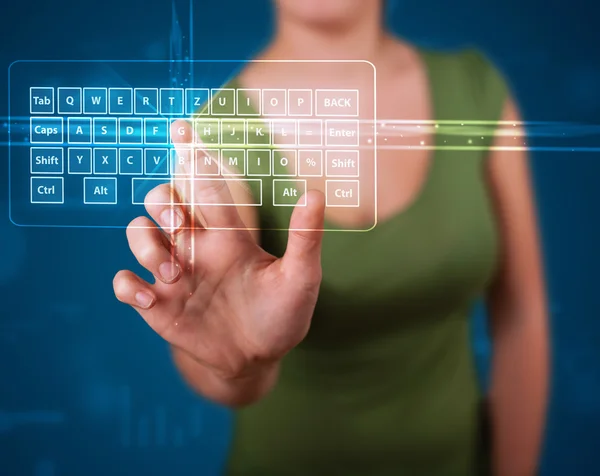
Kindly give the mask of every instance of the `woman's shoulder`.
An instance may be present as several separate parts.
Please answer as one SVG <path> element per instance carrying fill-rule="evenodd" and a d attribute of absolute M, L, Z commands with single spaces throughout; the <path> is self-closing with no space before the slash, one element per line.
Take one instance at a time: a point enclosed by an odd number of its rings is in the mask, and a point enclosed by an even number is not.
<path fill-rule="evenodd" d="M 423 57 L 428 61 L 432 77 L 432 81 L 437 89 L 437 97 L 445 98 L 450 91 L 455 102 L 467 102 L 473 115 L 486 120 L 497 120 L 510 94 L 510 85 L 503 71 L 487 53 L 477 47 L 467 47 L 459 50 L 450 51 L 427 49 L 422 50 Z"/>
<path fill-rule="evenodd" d="M 502 94 L 506 93 L 508 82 L 504 72 L 493 58 L 487 53 L 478 47 L 471 46 L 457 50 L 447 51 L 428 49 L 423 49 L 424 54 L 434 63 L 434 67 L 441 73 L 445 75 L 453 73 L 471 87 L 477 92 L 486 94 L 495 93 Z"/>

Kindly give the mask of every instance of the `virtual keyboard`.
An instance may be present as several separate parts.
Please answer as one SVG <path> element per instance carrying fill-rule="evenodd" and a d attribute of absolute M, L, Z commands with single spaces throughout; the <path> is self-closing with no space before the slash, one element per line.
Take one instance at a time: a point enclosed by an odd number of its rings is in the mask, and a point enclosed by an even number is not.
<path fill-rule="evenodd" d="M 243 88 L 229 80 L 243 64 L 239 62 L 198 62 L 176 65 L 189 70 L 174 80 L 173 62 L 16 62 L 10 67 L 10 219 L 17 225 L 56 226 L 124 227 L 136 216 L 144 213 L 143 206 L 147 193 L 157 185 L 174 181 L 244 183 L 252 189 L 249 200 L 235 205 L 258 207 L 291 207 L 305 205 L 302 197 L 309 188 L 320 188 L 326 196 L 326 207 L 372 210 L 373 222 L 360 229 L 370 229 L 374 224 L 375 204 L 361 198 L 361 188 L 366 187 L 374 198 L 375 157 L 374 110 L 374 69 L 369 63 L 348 62 L 356 71 L 354 85 L 351 78 L 342 84 L 302 85 L 292 89 L 270 82 L 262 88 Z M 194 140 L 183 145 L 173 146 L 185 131 L 174 122 L 183 119 L 193 126 Z M 279 64 L 282 74 L 303 64 L 299 62 L 292 64 Z M 207 205 L 196 198 L 189 205 Z M 362 122 L 369 122 L 371 129 L 361 127 Z M 211 202 L 212 206 L 228 204 Z"/>

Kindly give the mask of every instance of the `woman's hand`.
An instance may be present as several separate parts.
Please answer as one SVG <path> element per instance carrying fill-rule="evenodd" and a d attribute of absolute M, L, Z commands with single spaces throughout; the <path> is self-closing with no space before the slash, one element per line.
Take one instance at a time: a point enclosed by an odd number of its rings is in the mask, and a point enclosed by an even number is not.
<path fill-rule="evenodd" d="M 261 249 L 244 225 L 235 206 L 189 205 L 190 195 L 195 196 L 195 203 L 234 203 L 230 192 L 224 181 L 190 181 L 185 178 L 176 180 L 174 188 L 167 184 L 154 188 L 146 198 L 146 210 L 161 228 L 145 217 L 139 217 L 132 221 L 127 230 L 129 245 L 139 263 L 155 276 L 157 282 L 149 284 L 130 271 L 121 271 L 114 277 L 114 291 L 119 300 L 134 307 L 150 326 L 174 347 L 181 350 L 222 379 L 243 379 L 276 362 L 303 340 L 308 331 L 318 295 L 321 278 L 320 256 L 324 215 L 324 198 L 320 192 L 307 192 L 307 206 L 295 207 L 289 228 L 311 231 L 290 231 L 285 255 L 280 260 Z M 173 127 L 184 132 L 176 146 L 182 154 L 193 133 L 189 126 L 181 121 Z"/>

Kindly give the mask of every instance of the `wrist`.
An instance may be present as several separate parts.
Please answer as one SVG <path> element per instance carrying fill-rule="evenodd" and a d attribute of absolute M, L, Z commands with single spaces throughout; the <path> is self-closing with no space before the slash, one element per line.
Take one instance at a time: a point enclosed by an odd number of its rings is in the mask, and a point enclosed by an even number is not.
<path fill-rule="evenodd" d="M 256 402 L 269 393 L 276 383 L 280 366 L 279 361 L 265 361 L 257 362 L 252 365 L 240 366 L 239 371 L 224 373 L 208 366 L 197 360 L 190 354 L 178 348 L 171 346 L 174 361 L 188 384 L 199 394 L 222 405 L 234 407 L 246 406 Z"/>
<path fill-rule="evenodd" d="M 262 363 L 248 368 L 236 375 L 222 376 L 217 373 L 213 372 L 213 378 L 216 380 L 215 385 L 219 386 L 222 390 L 223 395 L 227 395 L 227 399 L 224 404 L 234 407 L 243 407 L 257 402 L 269 393 L 276 384 L 279 373 L 280 366 L 279 362 L 272 362 L 268 363 Z"/>

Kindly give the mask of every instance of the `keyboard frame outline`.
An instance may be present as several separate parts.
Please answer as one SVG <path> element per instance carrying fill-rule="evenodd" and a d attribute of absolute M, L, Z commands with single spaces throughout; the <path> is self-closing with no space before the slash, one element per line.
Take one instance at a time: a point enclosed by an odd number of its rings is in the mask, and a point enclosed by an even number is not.
<path fill-rule="evenodd" d="M 250 63 L 288 63 L 292 64 L 303 63 L 352 63 L 369 65 L 373 70 L 373 124 L 377 124 L 377 73 L 376 66 L 370 61 L 362 59 L 344 60 L 276 60 L 243 59 L 179 60 L 125 59 L 55 59 L 51 60 L 19 59 L 11 62 L 7 69 L 7 106 L 8 116 L 7 120 L 8 178 L 8 213 L 10 222 L 15 226 L 29 228 L 82 228 L 105 229 L 124 229 L 129 225 L 77 225 L 26 223 L 19 223 L 13 219 L 12 208 L 12 159 L 11 154 L 13 146 L 11 142 L 12 138 L 11 129 L 12 118 L 11 109 L 11 71 L 14 66 L 21 63 L 82 64 L 90 63 L 139 64 L 155 63 L 164 64 L 224 63 L 241 66 Z M 373 223 L 370 227 L 361 229 L 334 227 L 327 227 L 327 220 L 322 231 L 333 232 L 357 232 L 361 233 L 372 231 L 378 224 L 377 175 L 377 158 L 378 152 L 377 136 L 375 132 L 372 138 L 373 158 L 373 179 L 374 183 L 373 210 Z M 58 111 L 58 87 L 51 87 L 30 85 L 28 89 L 31 93 L 31 89 L 53 89 L 53 113 L 34 113 L 39 117 L 51 117 Z M 135 89 L 157 89 L 158 108 L 156 115 L 160 117 L 160 88 L 138 88 L 132 87 L 132 113 L 129 117 L 136 118 Z M 85 89 L 91 88 L 81 87 L 81 100 L 80 104 L 81 114 L 85 114 Z M 183 88 L 183 113 L 180 118 L 189 118 L 186 109 L 186 88 Z M 263 118 L 270 120 L 281 116 L 265 115 L 261 104 L 261 112 L 255 117 L 258 119 Z M 93 117 L 90 134 L 91 144 L 73 144 L 81 146 L 85 145 L 94 146 L 94 132 Z M 109 104 L 109 88 L 98 87 L 93 89 L 106 89 L 106 112 L 108 116 Z M 65 134 L 64 122 L 67 124 L 67 140 L 68 138 L 68 121 L 61 117 L 63 124 L 62 138 L 64 144 Z M 68 159 L 68 150 L 63 156 L 63 172 L 69 168 L 65 164 Z M 326 150 L 322 162 L 322 170 L 326 169 Z M 210 99 L 212 95 L 212 91 L 216 89 L 220 90 L 229 88 L 208 88 Z M 311 112 L 316 113 L 317 105 L 313 102 L 311 106 Z M 311 89 L 314 101 L 317 97 L 317 89 Z M 277 231 L 282 229 L 258 228 L 258 230 Z M 323 120 L 343 120 L 333 116 Z M 119 157 L 117 153 L 117 172 L 119 172 Z M 286 105 L 290 90 L 285 90 L 286 94 Z M 66 117 L 78 117 L 74 114 L 65 114 Z M 31 121 L 32 114 L 30 103 L 29 112 Z M 231 117 L 236 119 L 237 109 Z M 142 124 L 144 128 L 146 119 L 144 116 Z M 30 142 L 30 147 L 39 145 Z M 196 87 L 192 89 L 208 89 L 201 87 Z M 194 120 L 203 118 L 196 115 Z M 347 116 L 343 116 L 347 120 L 352 121 Z M 63 203 L 65 190 L 63 185 Z M 234 97 L 238 92 L 234 89 Z M 52 147 L 52 143 L 44 145 Z M 118 135 L 118 122 L 117 124 L 117 137 Z M 212 227 L 208 229 L 221 229 Z M 94 162 L 92 156 L 92 168 Z M 298 176 L 296 180 L 302 180 Z M 170 177 L 171 182 L 175 179 Z M 252 180 L 248 175 L 247 179 Z M 261 180 L 261 189 L 263 185 Z"/>

